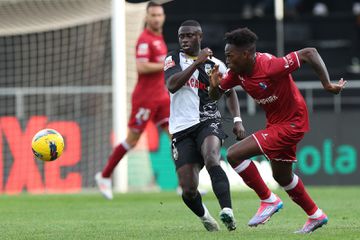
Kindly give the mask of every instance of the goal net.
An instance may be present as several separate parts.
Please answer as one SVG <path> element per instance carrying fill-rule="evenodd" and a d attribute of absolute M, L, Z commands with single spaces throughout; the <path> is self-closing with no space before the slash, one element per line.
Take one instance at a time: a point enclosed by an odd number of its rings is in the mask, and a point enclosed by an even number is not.
<path fill-rule="evenodd" d="M 113 122 L 114 108 L 112 57 L 114 53 L 112 38 L 112 0 L 1 0 L 0 5 L 0 194 L 17 194 L 25 191 L 31 193 L 54 193 L 77 192 L 95 188 L 94 175 L 103 168 L 112 149 L 114 142 Z M 158 135 L 154 126 L 150 126 L 135 149 L 128 154 L 129 161 L 121 166 L 128 174 L 120 179 L 128 190 L 146 190 L 158 187 L 159 181 L 163 183 L 162 189 L 173 189 L 177 184 L 174 170 L 170 155 L 168 139 Z M 127 82 L 125 112 L 130 113 L 130 95 L 138 78 L 135 69 L 135 46 L 136 40 L 143 28 L 146 4 L 126 4 L 126 79 L 118 80 Z M 65 149 L 61 158 L 56 161 L 45 163 L 35 160 L 31 150 L 31 140 L 34 134 L 44 128 L 53 128 L 60 132 L 65 140 Z M 149 147 L 156 151 L 149 154 Z M 126 136 L 126 125 L 122 129 Z"/>
<path fill-rule="evenodd" d="M 111 21 L 111 6 L 109 0 L 40 0 L 26 1 L 2 0 L 0 4 L 0 146 L 0 192 L 11 194 L 26 191 L 31 193 L 54 192 L 77 192 L 82 189 L 94 186 L 93 177 L 95 173 L 104 163 L 111 149 L 112 111 Z M 57 130 L 63 135 L 66 145 L 64 153 L 58 161 L 44 163 L 34 160 L 31 150 L 31 140 L 34 134 L 44 128 L 52 128 Z"/>

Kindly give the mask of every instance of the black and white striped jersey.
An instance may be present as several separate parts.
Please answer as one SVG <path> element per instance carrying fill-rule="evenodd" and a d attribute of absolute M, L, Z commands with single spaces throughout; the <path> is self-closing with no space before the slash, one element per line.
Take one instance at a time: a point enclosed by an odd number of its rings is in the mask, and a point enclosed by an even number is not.
<path fill-rule="evenodd" d="M 220 113 L 217 107 L 217 102 L 210 99 L 208 94 L 209 80 L 209 75 L 215 63 L 219 65 L 219 71 L 224 74 L 226 70 L 225 64 L 217 58 L 213 57 L 202 64 L 201 64 L 184 86 L 183 86 L 177 91 L 174 94 L 170 93 L 171 104 L 170 105 L 169 132 L 172 134 L 186 129 L 200 122 L 210 119 L 220 119 L 221 117 Z M 166 82 L 170 76 L 187 68 L 195 61 L 180 50 L 179 50 L 168 53 L 164 65 L 165 77 Z"/>

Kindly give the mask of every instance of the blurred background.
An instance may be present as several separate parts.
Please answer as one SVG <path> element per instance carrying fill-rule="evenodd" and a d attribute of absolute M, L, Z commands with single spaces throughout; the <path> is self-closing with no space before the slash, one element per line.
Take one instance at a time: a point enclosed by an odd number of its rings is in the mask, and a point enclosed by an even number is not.
<path fill-rule="evenodd" d="M 126 113 L 130 112 L 130 96 L 136 82 L 135 57 L 135 42 L 144 25 L 146 1 L 127 1 L 122 12 L 113 12 L 113 1 L 107 0 L 0 0 L 0 194 L 17 194 L 22 192 L 39 193 L 56 193 L 92 191 L 95 187 L 94 176 L 105 164 L 114 142 L 113 110 L 118 106 L 113 103 L 113 94 L 123 94 L 126 99 Z M 240 1 L 235 0 L 205 1 L 176 0 L 164 3 L 166 18 L 163 34 L 169 50 L 178 48 L 177 29 L 183 20 L 194 19 L 201 23 L 204 34 L 203 47 L 210 47 L 218 58 L 224 60 L 224 48 L 223 37 L 226 32 L 239 27 L 248 27 L 259 35 L 258 50 L 280 56 L 289 52 L 306 47 L 316 47 L 327 65 L 332 81 L 337 81 L 342 77 L 348 81 L 347 89 L 335 97 L 325 92 L 315 75 L 307 65 L 292 74 L 307 103 L 310 114 L 311 130 L 299 145 L 296 171 L 307 185 L 360 185 L 359 161 L 360 145 L 358 141 L 360 114 L 360 1 L 344 0 L 340 1 L 284 0 L 283 19 L 275 17 L 275 1 L 270 0 Z M 153 123 L 149 125 L 139 144 L 128 156 L 128 161 L 119 166 L 127 170 L 120 178 L 127 187 L 119 191 L 143 191 L 176 190 L 177 180 L 170 152 L 170 144 L 166 135 L 159 134 Z M 56 161 L 44 164 L 33 159 L 30 143 L 34 134 L 42 128 L 54 128 L 64 136 L 66 146 L 63 156 Z M 114 90 L 112 58 L 114 53 L 112 38 L 113 26 L 112 14 L 125 15 L 126 27 L 123 32 L 126 38 L 126 78 L 117 80 L 126 84 L 126 91 Z M 265 117 L 258 107 L 239 87 L 238 92 L 244 124 L 249 134 L 265 126 Z M 224 102 L 220 99 L 219 104 L 228 138 L 221 152 L 226 157 L 226 148 L 236 141 L 231 135 L 232 122 Z M 258 165 L 266 181 L 276 187 L 267 162 L 263 157 L 257 157 Z M 233 189 L 242 188 L 242 182 L 224 162 L 223 167 L 227 170 Z M 210 185 L 207 175 L 203 172 L 201 186 L 207 189 Z M 128 129 L 123 125 L 124 132 Z"/>

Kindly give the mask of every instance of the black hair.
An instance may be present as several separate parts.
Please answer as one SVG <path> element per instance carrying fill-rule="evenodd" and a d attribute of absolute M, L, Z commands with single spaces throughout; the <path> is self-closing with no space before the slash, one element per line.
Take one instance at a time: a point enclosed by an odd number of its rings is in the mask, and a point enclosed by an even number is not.
<path fill-rule="evenodd" d="M 198 27 L 202 28 L 201 27 L 200 23 L 194 20 L 188 20 L 184 21 L 180 26 L 182 27 L 183 26 L 189 26 Z"/>
<path fill-rule="evenodd" d="M 256 46 L 256 42 L 258 39 L 257 35 L 249 29 L 245 27 L 246 28 L 239 28 L 225 34 L 225 41 L 226 43 L 235 45 L 236 47 L 243 48 L 251 48 L 251 50 L 255 51 Z"/>
<path fill-rule="evenodd" d="M 147 5 L 146 10 L 149 11 L 147 10 L 151 7 L 162 7 L 162 5 L 152 1 L 149 1 Z"/>

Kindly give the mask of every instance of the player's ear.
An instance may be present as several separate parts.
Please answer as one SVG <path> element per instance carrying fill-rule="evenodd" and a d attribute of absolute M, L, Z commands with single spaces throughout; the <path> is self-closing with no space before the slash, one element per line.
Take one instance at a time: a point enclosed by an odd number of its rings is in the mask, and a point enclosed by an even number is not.
<path fill-rule="evenodd" d="M 243 56 L 247 58 L 251 58 L 252 56 L 252 54 L 250 50 L 248 49 L 247 49 L 243 51 Z"/>
<path fill-rule="evenodd" d="M 149 16 L 148 18 L 148 13 L 147 13 L 144 18 L 144 27 L 145 29 L 148 21 Z"/>
<path fill-rule="evenodd" d="M 199 31 L 198 34 L 200 42 L 201 40 L 202 42 L 203 34 L 203 33 Z"/>

